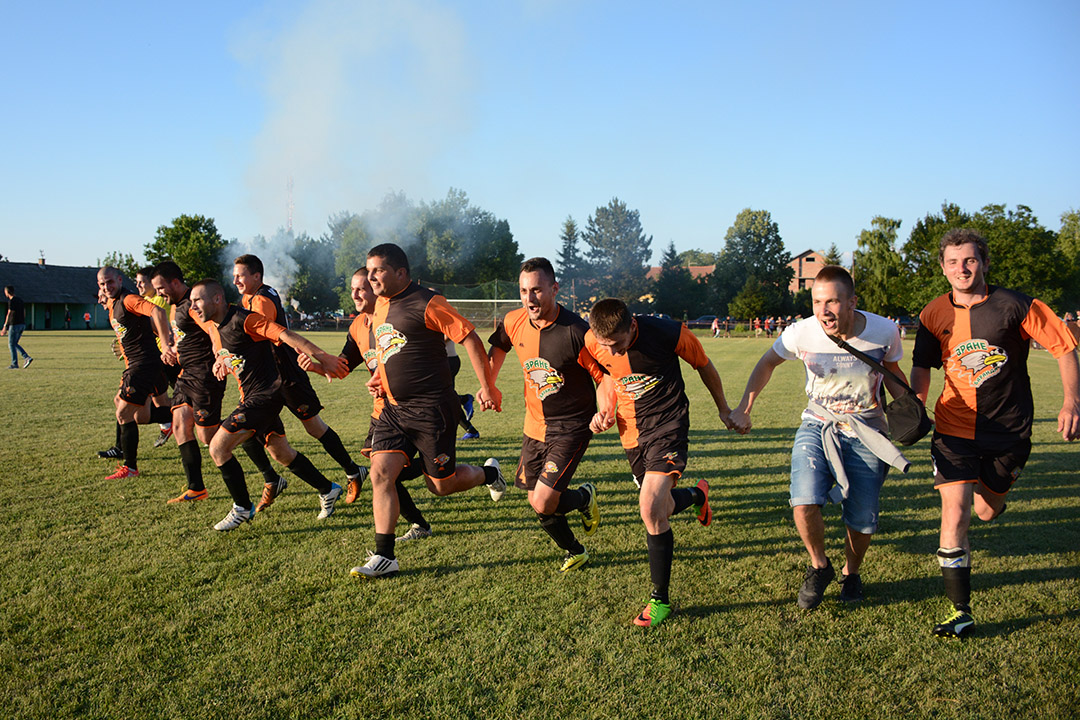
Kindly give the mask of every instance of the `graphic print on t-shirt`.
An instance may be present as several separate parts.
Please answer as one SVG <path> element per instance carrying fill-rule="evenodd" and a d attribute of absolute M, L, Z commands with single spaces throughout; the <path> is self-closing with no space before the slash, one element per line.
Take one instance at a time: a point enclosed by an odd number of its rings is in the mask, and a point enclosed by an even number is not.
<path fill-rule="evenodd" d="M 537 357 L 525 361 L 522 365 L 525 376 L 539 399 L 543 400 L 559 392 L 565 384 L 565 379 L 545 358 Z"/>
<path fill-rule="evenodd" d="M 662 381 L 662 378 L 645 374 L 632 374 L 616 379 L 616 391 L 633 400 L 637 400 L 654 388 Z"/>
<path fill-rule="evenodd" d="M 408 341 L 405 335 L 395 329 L 391 323 L 382 323 L 375 330 L 376 343 L 381 356 L 381 360 L 385 364 L 388 360 L 401 351 Z"/>
<path fill-rule="evenodd" d="M 974 388 L 980 387 L 984 382 L 1000 373 L 1008 361 L 1008 356 L 1003 348 L 993 345 L 982 339 L 973 338 L 960 344 L 953 350 L 949 359 L 949 372 L 955 376 L 967 379 Z"/>

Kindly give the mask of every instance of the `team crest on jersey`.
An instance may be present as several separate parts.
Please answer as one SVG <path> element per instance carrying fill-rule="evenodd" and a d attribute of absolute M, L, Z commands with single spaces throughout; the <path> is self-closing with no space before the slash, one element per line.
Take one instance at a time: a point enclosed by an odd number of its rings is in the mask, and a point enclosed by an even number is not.
<path fill-rule="evenodd" d="M 389 323 L 385 323 L 378 326 L 375 330 L 375 335 L 376 343 L 382 362 L 385 363 L 392 357 L 398 353 L 408 342 L 406 337 L 400 332 L 394 329 L 393 325 Z"/>
<path fill-rule="evenodd" d="M 655 387 L 660 383 L 661 378 L 642 374 L 632 374 L 617 379 L 617 389 L 624 395 L 633 400 L 637 400 Z"/>
<path fill-rule="evenodd" d="M 543 358 L 534 358 L 523 362 L 523 371 L 527 381 L 535 390 L 539 399 L 543 400 L 559 391 L 565 383 L 565 377 L 551 366 L 549 362 Z"/>
<path fill-rule="evenodd" d="M 378 368 L 378 351 L 371 349 L 363 353 L 363 359 L 366 366 L 373 374 Z"/>
<path fill-rule="evenodd" d="M 548 461 L 545 463 L 544 470 L 545 474 L 550 475 L 554 475 L 558 474 L 559 470 L 558 466 L 552 461 Z"/>
<path fill-rule="evenodd" d="M 227 350 L 221 349 L 218 353 L 219 357 L 224 358 L 230 372 L 237 376 L 242 373 L 246 363 L 245 358 L 233 354 Z"/>
<path fill-rule="evenodd" d="M 178 343 L 184 339 L 186 335 L 177 325 L 174 321 L 171 325 L 176 342 Z"/>
<path fill-rule="evenodd" d="M 116 319 L 112 319 L 111 322 L 112 326 L 117 337 L 122 341 L 128 331 L 128 329 L 118 321 Z"/>
<path fill-rule="evenodd" d="M 999 374 L 1008 361 L 1007 353 L 1000 347 L 993 345 L 982 339 L 971 339 L 955 347 L 949 360 L 950 370 L 954 376 L 967 378 L 973 388 L 978 388 L 987 380 Z"/>

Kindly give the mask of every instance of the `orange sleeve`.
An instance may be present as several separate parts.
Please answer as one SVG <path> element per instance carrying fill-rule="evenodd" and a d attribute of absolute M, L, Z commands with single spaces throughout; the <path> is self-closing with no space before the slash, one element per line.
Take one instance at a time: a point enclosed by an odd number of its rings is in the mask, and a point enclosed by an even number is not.
<path fill-rule="evenodd" d="M 684 325 L 681 327 L 680 336 L 676 348 L 676 353 L 696 370 L 701 368 L 709 363 L 709 359 L 704 350 L 702 345 L 696 336 Z"/>
<path fill-rule="evenodd" d="M 602 382 L 604 375 L 604 371 L 590 352 L 588 347 L 583 347 L 578 356 L 577 363 L 587 370 L 594 381 L 598 385 Z"/>
<path fill-rule="evenodd" d="M 126 310 L 141 315 L 152 317 L 155 309 L 160 309 L 160 307 L 139 296 L 132 293 L 124 296 L 123 303 Z"/>
<path fill-rule="evenodd" d="M 441 333 L 455 342 L 460 344 L 469 333 L 476 328 L 466 319 L 462 316 L 441 296 L 435 295 L 428 303 L 425 309 L 425 325 L 430 329 Z"/>
<path fill-rule="evenodd" d="M 1022 329 L 1027 335 L 1048 350 L 1055 359 L 1059 358 L 1076 349 L 1077 343 L 1072 334 L 1063 321 L 1059 319 L 1047 305 L 1038 299 L 1034 299 L 1021 325 Z"/>
<path fill-rule="evenodd" d="M 267 318 L 276 319 L 277 315 L 277 310 L 276 306 L 272 300 L 262 295 L 256 295 L 252 296 L 244 296 L 244 307 L 256 313 L 266 316 Z"/>
<path fill-rule="evenodd" d="M 598 382 L 602 381 L 604 375 L 610 374 L 607 368 L 596 359 L 598 355 L 601 347 L 595 340 L 595 335 L 591 329 L 586 332 L 585 339 L 585 346 L 582 352 L 587 352 L 597 365 L 597 369 L 601 372 L 601 378 Z M 581 359 L 579 353 L 579 363 Z"/>
<path fill-rule="evenodd" d="M 221 354 L 222 344 L 220 334 L 218 328 L 214 323 L 210 322 L 203 326 L 201 323 L 200 326 L 204 328 L 210 336 L 215 357 Z"/>
<path fill-rule="evenodd" d="M 212 336 L 216 333 L 217 327 L 211 322 L 205 322 L 195 313 L 193 309 L 189 307 L 188 312 L 189 317 L 203 330 Z M 173 311 L 175 314 L 175 306 L 173 306 Z M 213 333 L 211 332 L 211 328 L 213 328 Z"/>
<path fill-rule="evenodd" d="M 287 330 L 282 326 L 274 322 L 267 317 L 256 312 L 252 312 L 244 321 L 244 330 L 248 335 L 257 340 L 269 340 L 277 344 L 281 344 L 280 335 Z"/>

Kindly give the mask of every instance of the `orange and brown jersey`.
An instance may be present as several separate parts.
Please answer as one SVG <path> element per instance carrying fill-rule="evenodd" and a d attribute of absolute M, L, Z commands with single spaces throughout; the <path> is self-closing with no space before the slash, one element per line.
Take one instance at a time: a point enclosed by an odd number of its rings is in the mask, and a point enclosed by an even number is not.
<path fill-rule="evenodd" d="M 289 329 L 288 320 L 280 296 L 274 288 L 264 284 L 252 295 L 243 294 L 240 307 L 262 315 L 284 328 Z M 283 381 L 288 383 L 303 382 L 308 380 L 306 372 L 298 366 L 298 352 L 286 343 L 274 345 L 274 353 L 278 363 L 278 367 Z"/>
<path fill-rule="evenodd" d="M 170 320 L 180 366 L 186 377 L 197 377 L 203 379 L 212 378 L 212 367 L 215 359 L 213 344 L 204 324 L 196 318 L 191 309 L 191 293 L 189 289 L 182 300 L 171 308 Z"/>
<path fill-rule="evenodd" d="M 550 432 L 552 436 L 578 434 L 586 431 L 595 411 L 595 392 L 593 382 L 600 383 L 604 373 L 585 346 L 585 337 L 590 327 L 580 317 L 560 305 L 556 319 L 542 328 L 533 323 L 524 308 L 509 312 L 489 338 L 489 344 L 506 352 L 515 349 L 524 374 L 524 393 L 527 411 L 524 427 L 525 436 L 544 442 Z"/>
<path fill-rule="evenodd" d="M 450 306 L 443 297 L 413 282 L 394 297 L 378 297 L 372 321 L 375 342 L 383 384 L 388 400 L 393 404 L 408 401 L 437 404 L 453 387 L 448 358 L 445 351 L 444 335 L 459 343 L 474 329 L 473 325 Z"/>
<path fill-rule="evenodd" d="M 1003 442 L 1030 437 L 1033 414 L 1033 401 L 1026 363 L 1031 338 L 1043 346 L 1056 358 L 1074 350 L 1076 343 L 1059 318 L 1041 301 L 1004 288 L 988 286 L 986 299 L 970 307 L 953 303 L 951 292 L 936 298 L 923 309 L 913 354 L 913 367 L 945 369 L 945 387 L 934 409 L 937 432 L 967 439 L 1001 437 Z"/>
<path fill-rule="evenodd" d="M 342 350 L 341 355 L 345 360 L 350 372 L 362 365 L 366 367 L 370 374 L 374 375 L 378 368 L 378 354 L 375 348 L 374 336 L 372 324 L 372 314 L 359 314 L 350 325 L 346 342 Z M 376 397 L 374 401 L 372 417 L 379 417 L 384 403 L 383 399 Z"/>
<path fill-rule="evenodd" d="M 211 336 L 218 355 L 226 358 L 231 372 L 237 379 L 243 401 L 258 396 L 275 395 L 279 390 L 281 381 L 273 351 L 274 343 L 280 342 L 280 335 L 287 329 L 262 315 L 231 305 L 221 323 L 209 323 Z"/>
<path fill-rule="evenodd" d="M 627 449 L 637 447 L 639 437 L 646 435 L 655 428 L 677 422 L 689 423 L 689 406 L 678 358 L 684 359 L 696 370 L 708 364 L 709 360 L 700 342 L 684 325 L 675 321 L 645 316 L 635 316 L 637 323 L 636 335 L 626 353 L 614 356 L 607 347 L 599 344 L 591 329 L 586 336 L 586 348 L 613 379 L 617 398 L 617 419 L 622 446 Z"/>
<path fill-rule="evenodd" d="M 157 338 L 151 318 L 154 312 L 158 307 L 142 297 L 122 288 L 117 296 L 108 300 L 107 306 L 111 325 L 119 341 L 126 366 L 138 365 L 144 363 L 160 363 L 160 354 L 156 342 Z"/>

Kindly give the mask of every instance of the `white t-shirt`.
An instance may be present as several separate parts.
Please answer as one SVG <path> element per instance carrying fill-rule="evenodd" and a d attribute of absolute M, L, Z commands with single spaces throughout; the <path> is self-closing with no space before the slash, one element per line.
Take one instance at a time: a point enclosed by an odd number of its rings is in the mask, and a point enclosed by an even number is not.
<path fill-rule="evenodd" d="M 882 375 L 834 343 L 826 334 L 814 316 L 799 321 L 787 327 L 772 345 L 773 351 L 786 360 L 799 359 L 804 363 L 806 370 L 806 393 L 809 399 L 837 414 L 861 413 L 876 410 L 881 413 L 878 398 Z M 880 363 L 900 361 L 902 355 L 902 347 L 896 325 L 888 319 L 869 312 L 855 311 L 866 319 L 866 326 L 857 336 L 846 340 L 851 345 Z M 807 409 L 801 416 L 805 419 L 820 419 Z"/>

